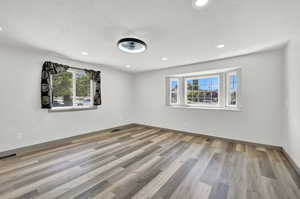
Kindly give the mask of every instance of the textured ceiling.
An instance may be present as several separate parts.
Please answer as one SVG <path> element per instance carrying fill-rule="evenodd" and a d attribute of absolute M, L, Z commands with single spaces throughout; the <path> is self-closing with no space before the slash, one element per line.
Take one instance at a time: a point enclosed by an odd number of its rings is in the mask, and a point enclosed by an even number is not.
<path fill-rule="evenodd" d="M 109 0 L 53 0 L 49 1 L 39 0 L 28 0 L 24 1 L 14 0 L 0 0 L 0 26 L 4 29 L 0 34 L 0 42 L 5 42 L 48 51 L 77 60 L 99 64 L 110 65 L 121 69 L 135 72 L 170 67 L 215 59 L 223 57 L 231 56 L 274 45 L 282 41 L 288 40 L 294 28 L 299 28 L 300 8 L 299 0 L 210 0 L 206 6 L 200 9 L 193 8 L 191 0 L 132 0 L 128 1 L 120 0 L 113 1 Z M 147 51 L 141 54 L 129 54 L 121 52 L 117 47 L 116 42 L 121 38 L 127 36 L 136 37 L 144 40 L 148 45 Z M 215 47 L 219 44 L 224 44 L 225 48 L 219 49 Z M 80 53 L 84 50 L 90 54 L 85 56 Z M 162 61 L 161 57 L 167 57 L 168 61 Z M 129 64 L 131 68 L 124 68 Z"/>

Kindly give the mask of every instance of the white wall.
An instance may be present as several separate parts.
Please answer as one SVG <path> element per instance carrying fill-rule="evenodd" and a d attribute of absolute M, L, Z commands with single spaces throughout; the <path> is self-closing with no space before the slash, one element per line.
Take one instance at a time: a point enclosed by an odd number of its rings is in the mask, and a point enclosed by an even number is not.
<path fill-rule="evenodd" d="M 295 36 L 297 37 L 293 37 L 288 47 L 287 52 L 286 77 L 285 75 L 286 81 L 286 89 L 287 93 L 286 106 L 286 125 L 284 131 L 283 137 L 284 143 L 284 147 L 288 153 L 292 158 L 300 169 L 300 36 L 299 38 L 300 32 L 300 27 L 298 27 L 299 30 L 294 33 L 299 35 Z"/>
<path fill-rule="evenodd" d="M 107 67 L 98 67 L 82 63 L 54 57 L 44 53 L 9 47 L 0 47 L 0 66 L 1 70 L 0 87 L 0 152 L 20 147 L 72 136 L 134 122 L 139 123 L 158 126 L 235 139 L 275 145 L 282 145 L 296 162 L 300 166 L 300 129 L 299 125 L 300 117 L 300 67 L 300 60 L 299 56 L 300 48 L 300 41 L 294 38 L 286 52 L 286 61 L 284 50 L 270 51 L 218 61 L 134 74 L 130 74 Z M 165 106 L 165 83 L 163 78 L 167 75 L 236 66 L 242 66 L 242 102 L 243 108 L 241 112 L 235 112 L 215 110 L 204 110 L 176 109 Z M 40 109 L 40 76 L 42 64 L 45 60 L 49 60 L 76 66 L 98 69 L 102 71 L 103 77 L 102 85 L 103 97 L 103 105 L 96 110 L 69 112 L 48 113 L 48 111 Z M 282 92 L 286 81 L 286 93 Z M 281 99 L 283 95 L 288 96 L 285 100 Z M 257 96 L 265 96 L 259 100 Z M 285 101 L 285 109 L 282 107 Z"/>
<path fill-rule="evenodd" d="M 149 72 L 140 73 L 135 76 L 135 100 L 136 110 L 135 121 L 139 123 L 156 126 L 222 137 L 266 144 L 277 145 L 282 145 L 281 140 L 281 134 L 283 126 L 283 110 L 284 63 L 284 49 L 268 51 L 255 54 L 218 61 L 192 65 Z M 238 112 L 215 110 L 185 109 L 173 108 L 165 106 L 165 76 L 174 74 L 229 67 L 238 67 L 242 67 L 242 111 Z"/>
<path fill-rule="evenodd" d="M 132 83 L 132 75 L 127 73 L 112 69 L 108 67 L 97 67 L 77 62 L 60 59 L 32 51 L 26 51 L 18 48 L 0 47 L 0 96 L 0 151 L 4 151 L 20 147 L 72 136 L 98 130 L 130 123 L 132 122 Z M 102 71 L 102 81 L 103 105 L 96 110 L 48 113 L 48 111 L 40 109 L 40 78 L 42 65 L 45 60 L 53 61 L 75 66 L 98 69 Z"/>
<path fill-rule="evenodd" d="M 286 64 L 285 79 L 286 85 L 285 90 L 287 98 L 285 100 L 285 127 L 282 136 L 282 140 L 284 141 L 283 146 L 288 153 L 298 166 L 300 169 L 300 19 L 299 21 L 300 15 L 299 9 L 300 5 L 300 1 L 294 1 L 287 4 L 286 3 L 281 12 L 287 14 L 286 23 L 286 27 L 280 28 L 288 33 L 288 37 L 290 41 L 287 49 L 286 56 Z"/>

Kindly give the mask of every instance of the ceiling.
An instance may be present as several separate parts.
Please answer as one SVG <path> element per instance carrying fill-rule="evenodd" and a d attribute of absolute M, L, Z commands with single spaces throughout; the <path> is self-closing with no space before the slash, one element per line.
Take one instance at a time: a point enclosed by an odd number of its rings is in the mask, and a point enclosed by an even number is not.
<path fill-rule="evenodd" d="M 0 42 L 17 44 L 30 48 L 45 50 L 73 59 L 91 63 L 109 65 L 124 70 L 136 72 L 176 66 L 216 59 L 231 56 L 272 45 L 288 39 L 294 28 L 299 25 L 299 12 L 300 4 L 298 0 L 210 0 L 206 6 L 196 10 L 192 5 L 192 0 L 132 0 L 128 1 L 120 0 L 42 0 L 0 0 L 0 27 L 4 28 L 0 33 Z M 146 52 L 139 54 L 128 54 L 120 51 L 117 47 L 117 40 L 127 36 L 140 38 L 148 44 L 148 48 Z M 215 47 L 220 44 L 224 44 L 225 48 L 219 49 Z M 168 61 L 163 61 L 161 57 L 167 57 Z M 82 51 L 88 52 L 88 55 L 82 55 Z M 129 64 L 132 68 L 125 68 Z"/>

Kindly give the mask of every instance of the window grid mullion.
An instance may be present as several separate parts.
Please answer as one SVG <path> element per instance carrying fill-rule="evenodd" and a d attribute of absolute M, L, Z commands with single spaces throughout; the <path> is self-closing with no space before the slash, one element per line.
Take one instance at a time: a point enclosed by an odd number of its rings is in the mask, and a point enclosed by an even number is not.
<path fill-rule="evenodd" d="M 75 73 L 77 72 L 72 72 L 72 79 L 73 93 L 73 97 L 72 101 L 73 103 L 73 107 L 77 107 L 75 106 L 76 96 L 76 74 Z"/>
<path fill-rule="evenodd" d="M 234 107 L 239 108 L 239 91 L 240 87 L 239 80 L 240 76 L 239 69 L 233 69 L 215 73 L 209 73 L 202 75 L 197 76 L 197 75 L 192 76 L 170 77 L 168 82 L 170 87 L 169 94 L 171 96 L 177 94 L 177 104 L 184 106 L 214 107 L 221 108 L 227 108 L 225 107 L 234 108 Z M 177 79 L 178 84 L 178 91 L 172 89 L 170 84 L 172 79 Z M 170 103 L 170 105 L 176 105 L 174 104 Z M 171 100 L 168 102 L 172 102 Z"/>
<path fill-rule="evenodd" d="M 94 96 L 94 92 L 92 91 L 94 91 L 93 87 L 94 89 L 93 80 L 90 80 L 90 105 L 91 105 L 95 104 L 93 103 L 94 99 L 93 100 Z"/>

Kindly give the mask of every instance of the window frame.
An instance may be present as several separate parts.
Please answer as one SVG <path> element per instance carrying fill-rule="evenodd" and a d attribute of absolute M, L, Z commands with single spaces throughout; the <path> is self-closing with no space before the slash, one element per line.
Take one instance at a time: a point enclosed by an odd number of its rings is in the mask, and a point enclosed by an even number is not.
<path fill-rule="evenodd" d="M 230 71 L 226 72 L 226 106 L 228 107 L 237 108 L 239 105 L 239 99 L 240 101 L 239 96 L 239 74 L 238 70 L 232 70 L 234 71 Z M 230 85 L 231 87 L 230 76 L 233 74 L 237 75 L 236 76 L 237 81 L 236 96 L 236 103 L 235 105 L 231 105 L 229 102 L 230 96 Z"/>
<path fill-rule="evenodd" d="M 222 82 L 221 74 L 211 74 L 207 75 L 201 75 L 186 77 L 183 78 L 184 84 L 184 104 L 185 106 L 198 107 L 220 107 L 222 99 L 221 98 L 221 80 Z M 189 104 L 187 103 L 188 99 L 187 92 L 187 81 L 192 80 L 200 79 L 211 78 L 215 78 L 213 77 L 217 77 L 219 82 L 218 97 L 218 103 L 216 104 L 207 104 L 203 103 Z"/>
<path fill-rule="evenodd" d="M 73 106 L 54 107 L 53 106 L 53 99 L 54 101 L 53 94 L 53 75 L 50 76 L 51 92 L 51 102 L 52 106 L 50 110 L 48 111 L 67 111 L 78 110 L 95 109 L 98 107 L 93 104 L 95 88 L 94 82 L 91 78 L 90 83 L 90 102 L 92 102 L 88 105 L 80 106 L 76 106 L 74 105 L 76 100 L 76 73 L 79 73 L 84 71 L 82 70 L 70 68 L 65 72 L 69 72 L 72 73 L 72 94 L 73 94 L 72 98 Z"/>
<path fill-rule="evenodd" d="M 180 103 L 180 91 L 179 93 L 180 85 L 179 87 L 180 82 L 178 78 L 170 78 L 169 81 L 169 104 L 175 106 L 175 105 L 179 105 Z M 172 89 L 172 82 L 175 81 L 177 82 L 177 103 L 172 103 L 172 92 L 173 94 Z"/>
<path fill-rule="evenodd" d="M 241 67 L 231 67 L 233 68 L 215 69 L 195 72 L 183 74 L 179 74 L 166 76 L 167 84 L 166 84 L 168 88 L 167 91 L 166 105 L 170 107 L 176 108 L 209 109 L 235 111 L 240 111 L 241 107 L 241 90 L 240 92 L 241 86 Z M 202 103 L 190 104 L 187 103 L 188 99 L 187 90 L 188 80 L 192 80 L 199 79 L 208 78 L 211 77 L 218 77 L 219 79 L 218 102 L 218 104 L 206 104 Z M 228 100 L 228 79 L 233 72 L 237 75 L 237 97 L 236 101 L 237 101 L 236 105 L 229 105 Z M 175 79 L 178 81 L 178 95 L 179 99 L 177 104 L 172 104 L 170 97 L 171 96 L 170 89 L 170 81 Z"/>

